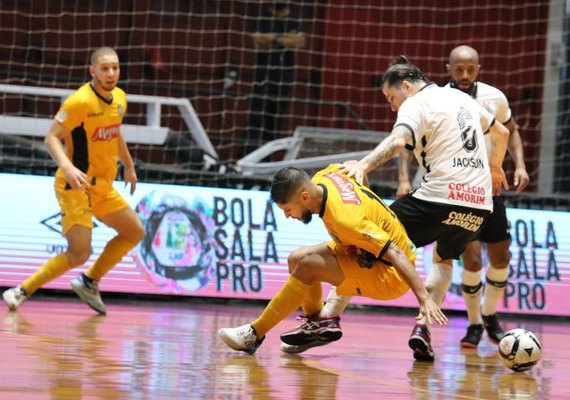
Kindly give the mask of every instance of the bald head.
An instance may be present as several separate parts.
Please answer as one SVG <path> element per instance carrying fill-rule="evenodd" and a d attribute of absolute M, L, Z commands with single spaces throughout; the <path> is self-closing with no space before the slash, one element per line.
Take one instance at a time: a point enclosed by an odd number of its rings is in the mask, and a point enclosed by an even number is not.
<path fill-rule="evenodd" d="M 451 85 L 469 94 L 474 95 L 475 90 L 474 86 L 480 70 L 479 55 L 475 49 L 466 45 L 462 45 L 454 48 L 449 55 L 449 62 L 446 66 L 447 70 L 450 74 L 451 81 Z"/>
<path fill-rule="evenodd" d="M 456 47 L 450 52 L 449 59 L 449 64 L 453 65 L 459 62 L 465 62 L 469 61 L 477 65 L 479 64 L 479 55 L 477 51 L 473 48 L 469 46 L 465 45 L 461 45 Z"/>

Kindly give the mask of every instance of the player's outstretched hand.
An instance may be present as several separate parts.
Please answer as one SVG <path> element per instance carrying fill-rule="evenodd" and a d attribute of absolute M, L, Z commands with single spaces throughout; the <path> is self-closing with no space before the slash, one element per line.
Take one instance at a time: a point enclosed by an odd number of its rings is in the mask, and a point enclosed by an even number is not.
<path fill-rule="evenodd" d="M 90 183 L 87 175 L 72 164 L 65 165 L 61 168 L 66 180 L 73 190 L 78 190 L 76 189 L 89 190 L 90 188 Z"/>
<path fill-rule="evenodd" d="M 130 190 L 130 194 L 133 195 L 136 189 L 137 179 L 137 177 L 136 172 L 134 168 L 125 168 L 124 179 L 125 177 L 125 187 L 129 184 L 131 185 Z"/>
<path fill-rule="evenodd" d="M 492 187 L 493 195 L 496 196 L 500 195 L 502 189 L 508 190 L 509 186 L 503 168 L 495 168 L 491 167 Z"/>
<path fill-rule="evenodd" d="M 448 320 L 447 318 L 440 308 L 431 298 L 427 298 L 420 306 L 420 310 L 416 320 L 419 320 L 425 316 L 430 324 L 436 322 L 441 325 L 446 325 Z"/>
<path fill-rule="evenodd" d="M 359 162 L 352 160 L 344 162 L 340 167 L 338 171 L 346 175 L 350 178 L 353 177 L 358 183 L 366 185 L 367 180 L 366 176 L 366 172 L 364 168 Z"/>
<path fill-rule="evenodd" d="M 412 187 L 409 181 L 407 182 L 399 182 L 399 184 L 396 193 L 396 198 L 401 198 L 412 192 Z"/>
<path fill-rule="evenodd" d="M 529 175 L 528 174 L 525 168 L 517 168 L 514 173 L 514 181 L 513 183 L 515 187 L 517 193 L 519 193 L 523 191 L 528 185 L 530 181 Z"/>

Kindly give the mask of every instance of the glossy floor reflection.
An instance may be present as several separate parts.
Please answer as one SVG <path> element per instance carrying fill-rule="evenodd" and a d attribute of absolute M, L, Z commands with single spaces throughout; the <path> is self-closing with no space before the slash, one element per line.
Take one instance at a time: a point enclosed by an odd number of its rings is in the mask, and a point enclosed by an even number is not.
<path fill-rule="evenodd" d="M 570 399 L 570 380 L 566 378 L 570 349 L 565 343 L 570 332 L 570 322 L 529 321 L 509 319 L 504 322 L 505 328 L 525 327 L 536 333 L 543 345 L 543 358 L 537 367 L 526 373 L 511 373 L 498 360 L 495 346 L 484 340 L 477 350 L 462 351 L 458 346 L 467 322 L 461 317 L 452 317 L 448 326 L 434 328 L 433 337 L 437 360 L 433 363 L 415 363 L 407 346 L 407 339 L 414 317 L 357 310 L 347 312 L 342 321 L 344 338 L 328 346 L 312 349 L 297 357 L 279 352 L 279 333 L 296 325 L 294 318 L 283 321 L 268 337 L 255 356 L 235 352 L 226 347 L 215 335 L 217 328 L 244 324 L 259 314 L 262 307 L 226 304 L 206 304 L 196 301 L 174 302 L 130 302 L 108 301 L 109 315 L 99 317 L 75 298 L 44 297 L 30 300 L 17 312 L 2 311 L 0 326 L 0 399 L 308 399 Z"/>

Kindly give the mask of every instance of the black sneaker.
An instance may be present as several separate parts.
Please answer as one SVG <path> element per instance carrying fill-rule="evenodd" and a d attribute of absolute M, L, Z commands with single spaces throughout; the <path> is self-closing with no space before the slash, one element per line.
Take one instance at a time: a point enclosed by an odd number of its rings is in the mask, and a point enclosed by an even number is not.
<path fill-rule="evenodd" d="M 416 360 L 421 361 L 434 361 L 434 353 L 432 348 L 431 343 L 430 333 L 426 325 L 416 324 L 412 331 L 411 335 L 408 342 L 409 346 L 413 351 L 413 355 Z"/>
<path fill-rule="evenodd" d="M 315 342 L 322 342 L 326 343 L 338 340 L 342 337 L 342 331 L 340 325 L 340 318 L 337 317 L 322 319 L 306 316 L 302 316 L 298 318 L 305 321 L 305 322 L 296 328 L 280 335 L 281 341 L 289 345 L 300 346 Z"/>
<path fill-rule="evenodd" d="M 483 324 L 473 324 L 468 326 L 466 335 L 461 340 L 461 347 L 466 348 L 476 348 L 480 342 L 483 332 Z"/>
<path fill-rule="evenodd" d="M 496 313 L 491 315 L 487 316 L 482 315 L 483 324 L 490 340 L 496 344 L 500 343 L 499 342 L 505 334 L 500 324 Z"/>

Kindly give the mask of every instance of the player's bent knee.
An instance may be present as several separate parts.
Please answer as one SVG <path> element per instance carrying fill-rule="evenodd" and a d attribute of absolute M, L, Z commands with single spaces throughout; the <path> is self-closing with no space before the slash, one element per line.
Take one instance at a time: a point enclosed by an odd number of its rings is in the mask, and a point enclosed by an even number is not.
<path fill-rule="evenodd" d="M 469 271 L 476 272 L 481 270 L 482 268 L 482 259 L 480 255 L 472 254 L 463 254 L 462 257 L 463 264 L 463 268 Z"/>
<path fill-rule="evenodd" d="M 79 250 L 68 250 L 66 254 L 67 258 L 69 264 L 71 268 L 84 264 L 88 260 L 92 252 L 91 247 Z"/>
<path fill-rule="evenodd" d="M 321 265 L 319 256 L 315 254 L 304 254 L 298 261 L 292 271 L 291 274 L 301 281 L 306 283 L 310 282 L 311 283 L 316 281 L 317 277 L 320 272 L 320 267 Z"/>
<path fill-rule="evenodd" d="M 289 272 L 292 273 L 299 262 L 303 256 L 307 255 L 307 252 L 305 247 L 301 247 L 291 252 L 288 257 L 288 264 Z"/>
<path fill-rule="evenodd" d="M 488 252 L 489 259 L 491 264 L 496 268 L 500 269 L 508 267 L 511 257 L 511 253 L 508 248 L 506 249 L 502 249 L 496 250 L 492 252 Z"/>
<path fill-rule="evenodd" d="M 133 240 L 130 241 L 136 244 L 140 242 L 144 237 L 145 233 L 144 226 L 143 228 L 142 224 L 138 224 L 135 228 L 132 233 L 133 237 Z"/>

